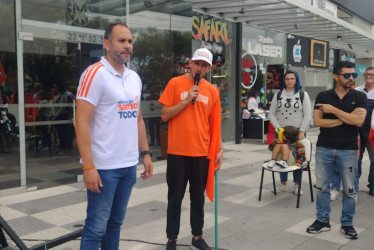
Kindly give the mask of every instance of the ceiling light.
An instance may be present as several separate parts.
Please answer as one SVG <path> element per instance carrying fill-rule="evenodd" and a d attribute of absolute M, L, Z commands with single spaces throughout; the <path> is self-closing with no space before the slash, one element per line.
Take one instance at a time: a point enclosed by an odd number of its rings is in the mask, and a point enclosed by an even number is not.
<path fill-rule="evenodd" d="M 342 36 L 338 35 L 337 37 L 337 41 L 340 42 L 342 41 Z"/>

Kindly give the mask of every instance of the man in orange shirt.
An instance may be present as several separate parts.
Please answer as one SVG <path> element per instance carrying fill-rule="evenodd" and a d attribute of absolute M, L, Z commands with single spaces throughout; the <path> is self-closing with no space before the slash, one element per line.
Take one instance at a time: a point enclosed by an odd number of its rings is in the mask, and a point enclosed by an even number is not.
<path fill-rule="evenodd" d="M 204 208 L 205 198 L 204 193 L 207 182 L 209 165 L 208 152 L 210 152 L 213 142 L 218 140 L 210 135 L 215 134 L 219 136 L 215 158 L 216 170 L 219 170 L 223 159 L 223 153 L 222 142 L 220 136 L 215 129 L 220 129 L 220 116 L 221 112 L 219 94 L 217 90 L 213 85 L 203 78 L 212 68 L 212 53 L 204 47 L 195 51 L 192 58 L 189 62 L 191 73 L 173 78 L 169 82 L 159 100 L 162 105 L 161 119 L 164 121 L 169 121 L 168 132 L 167 182 L 168 186 L 168 194 L 167 225 L 166 230 L 168 241 L 165 249 L 175 250 L 180 227 L 181 205 L 184 196 L 187 183 L 189 182 L 190 186 L 190 197 L 191 203 L 190 222 L 192 230 L 192 247 L 199 249 L 211 249 L 206 243 L 202 237 L 204 220 Z M 194 85 L 194 81 L 196 74 L 201 75 L 197 85 Z"/>

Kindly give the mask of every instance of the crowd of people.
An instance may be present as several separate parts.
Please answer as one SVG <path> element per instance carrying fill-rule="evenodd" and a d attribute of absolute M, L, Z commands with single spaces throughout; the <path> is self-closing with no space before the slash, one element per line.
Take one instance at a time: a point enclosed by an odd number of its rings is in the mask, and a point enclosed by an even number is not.
<path fill-rule="evenodd" d="M 203 236 L 205 193 L 212 200 L 212 177 L 220 168 L 223 161 L 223 148 L 221 136 L 221 108 L 219 92 L 205 77 L 212 68 L 212 54 L 207 48 L 196 49 L 188 63 L 191 72 L 170 79 L 160 96 L 152 89 L 146 100 L 158 101 L 162 106 L 161 117 L 143 119 L 140 102 L 142 94 L 143 84 L 138 74 L 126 66 L 133 52 L 133 37 L 129 28 L 123 23 L 113 23 L 106 28 L 103 42 L 105 54 L 99 62 L 91 65 L 82 73 L 75 97 L 63 82 L 56 82 L 53 87 L 53 97 L 37 82 L 27 102 L 37 104 L 57 104 L 53 106 L 26 109 L 26 121 L 64 121 L 72 118 L 72 109 L 59 104 L 68 104 L 76 100 L 75 130 L 71 123 L 54 124 L 59 140 L 59 155 L 72 148 L 74 135 L 80 153 L 83 178 L 87 191 L 87 203 L 86 218 L 81 240 L 81 249 L 118 249 L 121 229 L 133 187 L 136 181 L 136 167 L 141 159 L 145 170 L 139 175 L 143 180 L 153 176 L 152 152 L 149 146 L 160 145 L 159 129 L 161 120 L 168 123 L 168 140 L 166 181 L 168 188 L 167 199 L 166 250 L 176 250 L 181 220 L 181 208 L 187 185 L 190 193 L 190 207 L 191 247 L 195 249 L 211 249 Z M 357 239 L 358 235 L 353 225 L 364 152 L 368 152 L 370 163 L 368 182 L 369 194 L 373 194 L 374 154 L 374 118 L 372 114 L 374 106 L 374 67 L 367 68 L 364 75 L 365 84 L 354 88 L 357 75 L 353 62 L 338 62 L 333 69 L 334 87 L 316 95 L 313 111 L 309 94 L 303 90 L 298 73 L 290 69 L 280 76 L 269 70 L 267 77 L 268 85 L 263 100 L 259 103 L 253 91 L 249 91 L 248 109 L 262 108 L 269 110 L 269 119 L 276 131 L 284 130 L 281 138 L 275 132 L 275 139 L 270 143 L 271 159 L 265 163 L 269 168 L 275 167 L 302 166 L 305 159 L 304 145 L 299 141 L 306 138 L 312 118 L 315 127 L 320 127 L 315 153 L 316 191 L 316 219 L 313 224 L 307 227 L 306 232 L 314 234 L 331 230 L 330 220 L 331 202 L 342 194 L 341 232 L 349 239 Z M 36 126 L 32 132 L 43 137 L 43 148 L 51 147 L 50 126 Z M 300 188 L 300 171 L 294 171 L 292 193 L 303 195 Z M 288 191 L 288 173 L 280 173 L 280 181 L 277 188 L 279 192 Z M 0 151 L 6 146 L 6 139 L 0 130 Z M 0 104 L 10 103 L 5 96 L 1 95 Z M 150 138 L 148 142 L 147 127 Z"/>
<path fill-rule="evenodd" d="M 80 153 L 84 181 L 87 188 L 87 215 L 81 241 L 81 249 L 118 249 L 120 228 L 124 220 L 127 206 L 136 177 L 139 150 L 144 167 L 142 179 L 149 179 L 153 174 L 152 154 L 148 142 L 145 123 L 142 116 L 140 106 L 142 83 L 139 76 L 125 65 L 131 58 L 133 47 L 133 36 L 126 24 L 114 23 L 107 27 L 104 38 L 104 46 L 106 53 L 99 62 L 88 67 L 82 74 L 77 93 L 76 128 L 77 142 Z M 187 183 L 190 187 L 190 221 L 192 238 L 191 247 L 198 249 L 211 249 L 203 237 L 205 190 L 209 198 L 212 172 L 219 170 L 223 160 L 223 151 L 220 127 L 221 121 L 220 117 L 221 111 L 219 92 L 213 85 L 203 78 L 212 68 L 212 53 L 206 49 L 196 49 L 189 62 L 190 73 L 172 78 L 163 91 L 161 96 L 151 95 L 148 100 L 158 100 L 162 104 L 161 119 L 168 123 L 168 148 L 166 180 L 168 187 L 168 196 L 166 234 L 167 240 L 166 249 L 176 250 L 180 225 L 181 207 Z M 349 62 L 338 62 L 333 69 L 334 87 L 318 94 L 315 100 L 313 115 L 314 126 L 320 127 L 316 148 L 316 187 L 317 197 L 315 222 L 305 230 L 309 233 L 316 233 L 331 230 L 330 220 L 331 204 L 335 191 L 339 192 L 342 184 L 342 202 L 341 231 L 347 238 L 354 239 L 358 238 L 353 222 L 363 153 L 367 149 L 371 161 L 370 176 L 373 168 L 373 152 L 370 139 L 371 115 L 374 105 L 374 101 L 367 102 L 367 97 L 374 86 L 374 68 L 368 68 L 365 73 L 365 86 L 354 89 L 355 80 L 354 64 Z M 312 115 L 311 101 L 307 92 L 303 90 L 297 71 L 288 70 L 284 74 L 280 92 L 272 93 L 270 88 L 266 89 L 266 102 L 271 123 L 277 130 L 284 129 L 283 138 L 276 137 L 269 147 L 272 152 L 271 160 L 266 163 L 270 168 L 277 165 L 283 168 L 293 165 L 301 167 L 305 159 L 304 145 L 299 141 L 306 137 Z M 287 191 L 287 173 L 281 173 L 278 191 Z M 295 171 L 293 193 L 297 192 L 300 179 L 300 171 Z M 150 144 L 160 143 L 152 128 Z M 57 95 L 61 98 L 64 90 L 55 85 Z M 54 119 L 58 116 L 59 110 L 52 111 Z M 372 181 L 369 175 L 369 187 L 371 193 Z M 190 120 L 194 120 L 193 126 L 188 124 Z M 132 84 L 124 83 L 131 80 Z"/>

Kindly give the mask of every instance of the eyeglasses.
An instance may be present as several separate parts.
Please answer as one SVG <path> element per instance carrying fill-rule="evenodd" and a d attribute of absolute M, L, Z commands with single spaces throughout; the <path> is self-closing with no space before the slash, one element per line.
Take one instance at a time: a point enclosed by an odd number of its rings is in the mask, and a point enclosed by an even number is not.
<path fill-rule="evenodd" d="M 358 77 L 358 73 L 346 73 L 344 74 L 337 74 L 340 75 L 344 75 L 342 76 L 346 79 L 350 79 L 351 75 L 352 76 L 354 80 L 355 79 Z"/>
<path fill-rule="evenodd" d="M 374 77 L 374 74 L 370 74 L 368 73 L 364 75 L 369 78 L 370 78 Z"/>
<path fill-rule="evenodd" d="M 291 81 L 296 80 L 296 78 L 285 78 L 285 81 Z"/>

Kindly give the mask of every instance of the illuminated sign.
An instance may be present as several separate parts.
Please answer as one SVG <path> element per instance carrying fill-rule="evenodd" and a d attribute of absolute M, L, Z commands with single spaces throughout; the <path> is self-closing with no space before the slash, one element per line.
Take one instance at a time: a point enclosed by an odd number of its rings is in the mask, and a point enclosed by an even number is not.
<path fill-rule="evenodd" d="M 252 55 L 245 53 L 242 56 L 242 87 L 246 89 L 251 89 L 254 84 L 257 78 L 257 63 L 255 59 Z"/>
<path fill-rule="evenodd" d="M 208 18 L 210 19 L 204 19 L 204 16 L 193 16 L 192 19 L 192 35 L 194 39 L 201 40 L 209 42 L 224 43 L 226 44 L 230 42 L 230 41 L 228 33 L 228 23 L 226 22 L 215 20 L 211 17 Z"/>

